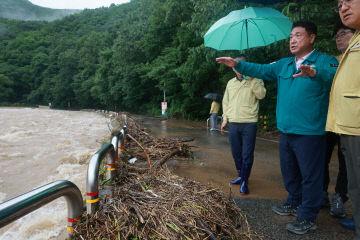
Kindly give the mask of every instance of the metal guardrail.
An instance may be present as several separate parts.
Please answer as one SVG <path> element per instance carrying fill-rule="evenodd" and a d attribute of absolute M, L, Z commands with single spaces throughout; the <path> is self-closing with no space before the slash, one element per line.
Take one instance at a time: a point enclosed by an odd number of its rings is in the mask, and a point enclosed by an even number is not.
<path fill-rule="evenodd" d="M 50 202 L 60 197 L 65 197 L 68 207 L 68 224 L 67 229 L 69 232 L 73 232 L 74 226 L 80 219 L 83 207 L 83 201 L 81 193 L 77 186 L 72 182 L 65 180 L 60 180 L 40 187 L 0 204 L 0 228 L 5 226 L 10 223 L 45 205 Z M 119 134 L 112 138 L 112 143 L 105 143 L 100 150 L 94 154 L 90 160 L 87 173 L 86 192 L 87 199 L 86 200 L 87 212 L 91 215 L 95 213 L 99 203 L 98 177 L 101 162 L 106 156 L 107 162 L 107 179 L 111 184 L 115 176 L 116 165 L 118 162 L 119 152 L 124 152 L 126 137 L 127 115 L 123 115 L 125 124 Z"/>
<path fill-rule="evenodd" d="M 217 119 L 219 123 L 220 121 L 220 126 L 223 120 L 222 116 L 217 116 Z M 210 118 L 208 118 L 207 121 L 207 129 L 209 129 L 209 124 Z"/>
<path fill-rule="evenodd" d="M 83 205 L 83 201 L 81 193 L 77 186 L 73 183 L 69 181 L 65 180 L 60 180 L 48 184 L 35 189 L 29 192 L 9 200 L 5 202 L 0 204 L 0 227 L 3 227 L 12 222 L 43 206 L 52 201 L 60 197 L 65 197 L 67 203 L 68 209 L 68 221 L 67 230 L 72 233 L 73 228 L 77 221 L 79 221 L 82 213 Z"/>
<path fill-rule="evenodd" d="M 118 164 L 119 159 L 119 155 L 123 154 L 123 153 L 125 149 L 126 136 L 127 122 L 127 116 L 124 114 L 123 113 L 124 125 L 121 131 L 116 135 L 112 137 L 112 141 L 111 142 L 114 147 L 115 153 L 115 163 Z"/>
<path fill-rule="evenodd" d="M 126 126 L 124 126 L 120 133 L 112 137 L 112 141 L 111 141 L 115 151 L 115 164 L 118 164 L 119 159 L 119 155 L 121 156 L 123 153 L 125 149 L 126 131 Z"/>
<path fill-rule="evenodd" d="M 111 142 L 113 146 L 115 154 L 114 160 L 115 164 L 115 167 L 119 162 L 119 155 L 118 151 L 119 152 L 118 148 L 120 148 L 121 144 L 119 146 L 119 139 L 121 135 L 119 134 L 114 136 L 113 135 Z"/>
<path fill-rule="evenodd" d="M 107 160 L 107 179 L 111 183 L 115 177 L 115 173 L 116 167 L 119 162 L 119 155 L 123 154 L 125 148 L 126 134 L 126 128 L 127 120 L 125 114 L 125 124 L 119 134 L 112 137 L 111 143 L 104 144 L 102 148 L 92 156 L 90 160 L 87 173 L 86 191 L 87 200 L 86 198 L 87 214 L 93 215 L 97 209 L 100 201 L 99 194 L 98 180 L 100 165 L 102 161 L 106 156 Z"/>
<path fill-rule="evenodd" d="M 88 167 L 87 174 L 86 191 L 87 200 L 86 198 L 87 213 L 93 216 L 98 206 L 100 198 L 99 197 L 98 179 L 100 166 L 102 161 L 106 156 L 107 162 L 107 180 L 112 181 L 114 180 L 116 167 L 115 162 L 115 153 L 114 146 L 110 143 L 106 143 L 99 151 L 94 154 L 90 160 Z"/>

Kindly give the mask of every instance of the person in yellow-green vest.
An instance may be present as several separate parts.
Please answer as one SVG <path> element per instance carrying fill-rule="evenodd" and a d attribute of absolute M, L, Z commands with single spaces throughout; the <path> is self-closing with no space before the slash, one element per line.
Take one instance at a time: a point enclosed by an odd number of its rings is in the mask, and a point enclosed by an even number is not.
<path fill-rule="evenodd" d="M 359 69 L 360 63 L 360 0 L 339 0 L 337 7 L 342 23 L 346 26 L 356 30 L 341 60 L 332 84 L 326 126 L 326 130 L 340 135 L 341 150 L 344 154 L 346 164 L 349 196 L 352 203 L 353 215 L 354 219 L 346 220 L 342 220 L 341 224 L 345 226 L 355 228 L 356 232 L 356 236 L 353 240 L 360 240 L 360 179 L 359 175 L 360 171 L 360 73 Z"/>
<path fill-rule="evenodd" d="M 330 215 L 340 218 L 344 218 L 346 216 L 344 208 L 344 203 L 348 200 L 347 193 L 347 177 L 345 159 L 340 147 L 340 139 L 339 135 L 332 132 L 326 132 L 326 154 L 325 163 L 324 182 L 324 186 L 323 190 L 324 192 L 323 207 L 327 207 L 330 206 Z M 354 30 L 347 27 L 340 23 L 334 30 L 337 49 L 342 53 L 335 58 L 340 62 L 342 56 L 345 52 L 354 33 Z M 329 205 L 328 188 L 330 180 L 329 170 L 329 166 L 333 150 L 336 145 L 338 145 L 338 151 L 337 151 L 339 167 L 338 168 L 338 173 L 336 181 L 335 192 L 332 196 L 332 201 Z"/>
<path fill-rule="evenodd" d="M 266 94 L 266 90 L 263 81 L 260 79 L 246 77 L 239 73 L 233 68 L 236 75 L 236 77 L 230 80 L 227 84 L 222 103 L 223 111 L 223 121 L 221 127 L 222 132 L 229 121 L 229 138 L 232 155 L 234 160 L 238 176 L 236 179 L 230 181 L 230 184 L 240 184 L 240 195 L 245 195 L 249 193 L 247 184 L 253 163 L 254 157 L 254 152 L 259 106 L 259 100 L 264 98 Z M 235 59 L 246 61 L 246 57 L 243 55 Z"/>
<path fill-rule="evenodd" d="M 210 114 L 210 120 L 211 126 L 210 131 L 214 131 L 217 130 L 217 124 L 218 126 L 217 119 L 220 107 L 220 104 L 215 100 L 213 100 L 211 105 Z"/>

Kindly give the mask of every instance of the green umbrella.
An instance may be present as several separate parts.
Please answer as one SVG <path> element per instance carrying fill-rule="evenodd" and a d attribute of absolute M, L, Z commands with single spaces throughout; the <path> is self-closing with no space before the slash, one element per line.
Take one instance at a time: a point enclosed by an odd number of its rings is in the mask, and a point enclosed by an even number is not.
<path fill-rule="evenodd" d="M 233 11 L 213 24 L 204 37 L 205 46 L 213 48 L 217 50 L 239 50 L 268 45 L 277 41 L 288 38 L 292 27 L 292 22 L 285 16 L 276 10 L 271 8 L 248 7 L 244 9 Z"/>

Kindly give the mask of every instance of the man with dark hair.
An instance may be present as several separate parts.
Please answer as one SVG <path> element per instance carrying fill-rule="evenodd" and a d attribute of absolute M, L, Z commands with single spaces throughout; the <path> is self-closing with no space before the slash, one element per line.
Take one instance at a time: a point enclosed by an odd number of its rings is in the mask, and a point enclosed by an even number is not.
<path fill-rule="evenodd" d="M 287 224 L 285 229 L 297 234 L 304 234 L 309 231 L 317 228 L 315 223 L 316 217 L 321 207 L 325 159 L 325 125 L 330 87 L 339 62 L 333 57 L 319 53 L 313 46 L 316 36 L 316 26 L 313 22 L 302 21 L 294 23 L 290 36 L 289 48 L 294 57 L 284 58 L 271 64 L 258 64 L 239 61 L 228 57 L 216 58 L 217 62 L 234 68 L 240 73 L 271 81 L 277 81 L 278 88 L 277 107 L 276 111 L 277 117 L 277 127 L 281 131 L 280 142 L 280 163 L 285 187 L 289 194 L 283 206 L 274 206 L 271 210 L 280 215 L 292 215 L 297 217 L 295 221 Z"/>
<path fill-rule="evenodd" d="M 325 162 L 324 185 L 324 195 L 323 206 L 329 206 L 328 189 L 329 184 L 330 180 L 329 173 L 329 165 L 334 147 L 338 144 L 338 157 L 339 167 L 335 189 L 335 192 L 332 196 L 332 200 L 330 208 L 330 213 L 332 216 L 341 218 L 345 217 L 344 203 L 348 200 L 347 193 L 347 177 L 345 159 L 343 154 L 340 148 L 340 136 L 332 132 L 327 132 L 326 137 L 326 158 Z M 348 46 L 350 40 L 354 33 L 354 30 L 345 26 L 342 24 L 338 24 L 334 30 L 337 49 L 342 53 L 336 57 L 339 63 Z"/>
<path fill-rule="evenodd" d="M 339 0 L 337 8 L 342 22 L 345 26 L 355 29 L 356 31 L 351 39 L 347 48 L 342 58 L 337 72 L 334 79 L 331 91 L 326 130 L 340 135 L 341 149 L 344 154 L 346 163 L 349 195 L 352 203 L 354 221 L 352 220 L 342 221 L 342 224 L 347 226 L 354 225 L 356 232 L 356 236 L 354 240 L 360 240 L 360 179 L 359 175 L 360 171 L 360 73 L 359 69 L 360 55 L 360 0 Z"/>
<path fill-rule="evenodd" d="M 237 178 L 230 181 L 230 184 L 240 184 L 240 195 L 246 195 L 250 192 L 247 185 L 254 159 L 254 151 L 256 136 L 257 125 L 259 106 L 259 100 L 265 98 L 266 90 L 262 80 L 244 76 L 233 69 L 236 77 L 228 81 L 222 102 L 223 110 L 223 121 L 221 127 L 222 132 L 229 121 L 229 140 L 232 154 L 237 172 Z M 246 57 L 242 55 L 234 59 L 246 61 Z"/>
<path fill-rule="evenodd" d="M 304 28 L 307 33 L 311 35 L 312 34 L 318 35 L 317 34 L 317 27 L 314 23 L 307 21 L 296 21 L 298 22 L 294 22 L 292 28 L 293 29 L 297 27 L 301 27 Z"/>
<path fill-rule="evenodd" d="M 341 59 L 343 54 L 344 54 L 349 44 L 350 39 L 351 39 L 354 34 L 355 30 L 346 26 L 342 23 L 337 25 L 334 32 L 336 43 L 337 48 L 341 53 L 340 55 L 336 57 L 339 62 L 340 62 Z"/>

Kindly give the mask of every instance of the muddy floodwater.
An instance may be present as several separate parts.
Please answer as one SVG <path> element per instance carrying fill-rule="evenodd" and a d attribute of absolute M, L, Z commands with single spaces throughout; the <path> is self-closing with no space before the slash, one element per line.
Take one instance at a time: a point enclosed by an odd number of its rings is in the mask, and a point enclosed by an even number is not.
<path fill-rule="evenodd" d="M 18 108 L 0 108 L 0 203 L 24 193 L 32 189 L 56 180 L 71 180 L 85 193 L 87 161 L 101 146 L 104 140 L 107 141 L 110 135 L 105 117 L 95 112 L 67 111 L 44 109 Z M 193 146 L 194 158 L 184 161 L 172 160 L 167 163 L 176 174 L 210 185 L 229 194 L 231 191 L 234 196 L 238 196 L 238 187 L 229 185 L 229 180 L 236 177 L 236 173 L 231 153 L 227 134 L 206 131 L 206 123 L 177 120 L 163 120 L 158 118 L 135 116 L 143 126 L 151 131 L 156 137 L 177 137 L 185 139 L 194 139 L 189 145 Z M 64 239 L 67 213 L 65 202 L 62 198 L 20 219 L 0 230 L 0 240 L 21 239 Z M 283 199 L 287 196 L 283 186 L 280 170 L 279 161 L 278 142 L 273 139 L 266 139 L 258 137 L 256 142 L 254 166 L 249 180 L 250 198 Z M 332 160 L 330 174 L 334 176 L 337 168 L 337 161 Z M 334 178 L 332 177 L 329 190 L 334 189 Z"/>
<path fill-rule="evenodd" d="M 143 125 L 152 131 L 153 134 L 159 137 L 178 137 L 186 139 L 191 138 L 195 140 L 188 144 L 194 146 L 193 150 L 195 154 L 195 158 L 185 162 L 170 163 L 170 166 L 175 164 L 174 170 L 178 175 L 196 180 L 203 183 L 212 185 L 213 187 L 218 188 L 228 194 L 231 191 L 236 196 L 238 192 L 238 186 L 229 186 L 229 180 L 237 177 L 237 174 L 232 157 L 227 133 L 215 132 L 211 132 L 206 129 L 206 123 L 199 123 L 188 121 L 166 120 L 160 121 L 158 119 L 142 117 Z M 251 193 L 249 196 L 262 198 L 262 197 L 279 199 L 284 198 L 286 194 L 283 188 L 279 164 L 278 141 L 273 139 L 269 139 L 257 138 L 254 157 L 255 159 L 249 182 L 249 186 Z"/>
<path fill-rule="evenodd" d="M 10 199 L 38 187 L 57 180 L 69 180 L 75 183 L 84 194 L 85 190 L 87 166 L 86 162 L 101 146 L 104 139 L 110 136 L 105 117 L 94 112 L 69 111 L 23 108 L 0 108 L 0 202 Z M 63 197 L 53 202 L 20 219 L 0 230 L 0 240 L 21 239 L 61 239 L 64 233 L 66 225 L 67 209 Z"/>
<path fill-rule="evenodd" d="M 239 196 L 239 186 L 234 185 L 230 186 L 228 182 L 238 176 L 237 174 L 231 153 L 230 146 L 227 133 L 211 132 L 206 129 L 206 123 L 180 120 L 159 120 L 159 118 L 143 117 L 138 118 L 142 120 L 142 124 L 152 131 L 153 134 L 159 137 L 177 137 L 186 139 L 193 138 L 194 141 L 188 144 L 194 146 L 193 150 L 195 154 L 195 158 L 185 162 L 176 162 L 170 163 L 170 166 L 174 165 L 174 172 L 183 177 L 187 177 L 218 188 L 228 194 L 231 192 L 234 196 Z M 262 137 L 257 137 L 254 155 L 254 163 L 249 181 L 250 194 L 247 196 L 253 198 L 278 199 L 286 199 L 287 193 L 284 188 L 280 169 L 279 150 L 279 143 L 277 139 L 270 139 Z M 336 148 L 330 166 L 330 171 L 331 181 L 329 187 L 329 192 L 333 192 L 338 166 Z"/>

